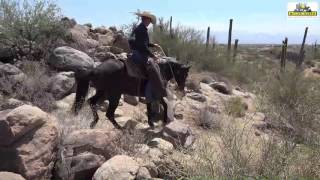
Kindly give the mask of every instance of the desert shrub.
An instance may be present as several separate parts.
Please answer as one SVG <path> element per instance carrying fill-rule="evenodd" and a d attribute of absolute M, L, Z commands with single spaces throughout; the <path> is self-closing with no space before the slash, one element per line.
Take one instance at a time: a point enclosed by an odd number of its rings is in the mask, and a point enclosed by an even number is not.
<path fill-rule="evenodd" d="M 293 70 L 294 71 L 288 71 L 280 75 L 278 79 L 271 78 L 266 84 L 265 88 L 262 93 L 264 98 L 261 101 L 263 109 L 270 118 L 273 124 L 277 125 L 283 135 L 291 137 L 297 142 L 319 147 L 320 124 L 318 120 L 319 118 L 320 93 L 319 88 L 319 84 L 316 79 L 306 78 L 301 72 Z"/>
<path fill-rule="evenodd" d="M 210 106 L 207 105 L 200 109 L 199 114 L 199 125 L 205 129 L 211 129 L 220 130 L 222 126 L 221 118 L 220 115 L 215 112 L 214 111 Z"/>
<path fill-rule="evenodd" d="M 233 97 L 229 99 L 226 103 L 225 107 L 227 114 L 228 114 L 234 117 L 243 117 L 245 115 L 246 109 L 246 104 L 244 104 L 244 103 L 240 97 Z"/>
<path fill-rule="evenodd" d="M 228 58 L 226 46 L 217 44 L 212 36 L 209 48 L 206 48 L 204 37 L 204 32 L 193 28 L 180 25 L 173 27 L 171 35 L 170 36 L 169 22 L 162 19 L 160 19 L 160 24 L 154 27 L 151 36 L 154 42 L 161 45 L 167 56 L 175 57 L 178 60 L 185 63 L 187 62 L 192 64 L 193 69 L 200 71 L 211 71 L 227 77 L 238 82 L 248 84 L 257 81 L 264 77 L 267 69 L 265 61 L 260 61 L 261 57 L 253 58 L 257 61 L 246 62 L 250 59 L 238 59 L 234 62 Z"/>
<path fill-rule="evenodd" d="M 39 1 L 35 0 L 29 1 L 31 0 L 0 0 L 0 28 L 1 26 L 0 41 L 1 45 L 14 48 L 19 56 L 28 56 L 28 60 L 39 60 L 42 58 L 46 57 L 49 51 L 56 46 L 57 40 L 64 37 L 65 29 L 60 19 L 61 19 L 60 10 L 56 4 L 48 0 L 43 0 Z"/>

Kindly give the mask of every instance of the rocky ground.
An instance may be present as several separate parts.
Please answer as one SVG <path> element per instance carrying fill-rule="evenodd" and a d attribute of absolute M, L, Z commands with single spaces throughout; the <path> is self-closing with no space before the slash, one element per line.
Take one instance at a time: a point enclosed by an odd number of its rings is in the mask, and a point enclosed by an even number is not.
<path fill-rule="evenodd" d="M 70 114 L 75 95 L 75 75 L 85 74 L 87 69 L 109 59 L 126 59 L 128 47 L 123 33 L 113 28 L 98 27 L 93 29 L 91 25 L 78 25 L 75 21 L 67 19 L 66 22 L 70 24 L 69 32 L 70 42 L 66 42 L 54 52 L 54 57 L 50 58 L 49 62 L 51 69 L 45 84 L 47 89 L 42 92 L 41 99 L 53 96 L 53 107 L 48 110 L 37 104 L 18 98 L 17 93 L 26 94 L 25 88 L 20 92 L 16 85 L 25 83 L 30 78 L 30 74 L 20 69 L 19 61 L 12 64 L 0 63 L 0 73 L 2 94 L 0 94 L 0 172 L 0 179 L 19 179 L 36 180 L 53 179 L 76 180 L 87 179 L 102 180 L 106 179 L 115 180 L 174 179 L 169 173 L 181 168 L 180 162 L 170 157 L 175 154 L 188 158 L 188 153 L 182 153 L 186 151 L 192 152 L 197 148 L 205 135 L 222 129 L 227 128 L 232 124 L 241 127 L 247 127 L 246 132 L 254 144 L 261 137 L 267 136 L 270 125 L 265 115 L 257 111 L 257 99 L 254 94 L 244 91 L 239 87 L 235 87 L 226 81 L 221 81 L 205 73 L 195 73 L 191 74 L 186 87 L 187 92 L 185 96 L 181 97 L 173 91 L 172 95 L 168 98 L 173 121 L 163 127 L 160 120 L 155 129 L 150 129 L 147 124 L 146 109 L 143 99 L 127 96 L 123 96 L 116 112 L 116 121 L 126 130 L 122 131 L 115 129 L 105 116 L 105 112 L 108 102 L 102 102 L 99 112 L 100 120 L 94 130 L 88 127 L 93 118 L 87 104 L 77 117 Z M 318 74 L 317 66 L 305 73 Z M 220 145 L 212 141 L 212 147 L 218 150 Z M 236 105 L 236 110 L 231 109 L 234 101 Z M 68 57 L 63 61 L 58 61 L 62 57 Z M 93 90 L 90 90 L 89 96 L 93 94 Z M 161 119 L 161 109 L 159 109 L 159 116 Z M 243 53 L 240 58 L 248 55 Z M 83 51 L 78 51 L 71 48 L 76 48 Z M 236 120 L 228 121 L 231 117 Z"/>

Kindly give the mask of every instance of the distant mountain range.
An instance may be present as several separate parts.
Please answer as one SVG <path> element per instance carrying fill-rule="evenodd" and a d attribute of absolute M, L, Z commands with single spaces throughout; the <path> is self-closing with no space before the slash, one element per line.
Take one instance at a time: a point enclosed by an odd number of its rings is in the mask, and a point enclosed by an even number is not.
<path fill-rule="evenodd" d="M 242 44 L 281 44 L 282 40 L 286 37 L 288 37 L 288 43 L 291 44 L 301 44 L 303 37 L 303 32 L 295 34 L 272 34 L 260 33 L 240 32 L 239 31 L 233 33 L 233 44 L 235 39 L 239 39 L 239 43 Z M 216 40 L 219 44 L 223 44 L 227 43 L 228 36 L 228 32 L 214 32 L 213 35 L 214 35 Z M 308 34 L 306 42 L 307 44 L 311 44 L 318 40 L 318 44 L 320 44 L 320 34 L 318 35 L 312 34 Z"/>

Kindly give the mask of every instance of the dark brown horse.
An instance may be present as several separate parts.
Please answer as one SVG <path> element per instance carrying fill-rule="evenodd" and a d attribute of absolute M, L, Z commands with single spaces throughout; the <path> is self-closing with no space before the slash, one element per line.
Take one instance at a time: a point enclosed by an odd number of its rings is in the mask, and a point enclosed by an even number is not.
<path fill-rule="evenodd" d="M 125 66 L 123 62 L 119 60 L 109 60 L 104 62 L 92 70 L 87 77 L 76 77 L 77 86 L 75 102 L 74 103 L 74 113 L 77 114 L 81 108 L 84 102 L 86 96 L 88 92 L 89 82 L 96 90 L 96 94 L 88 100 L 93 113 L 94 120 L 91 124 L 91 128 L 95 126 L 99 119 L 97 112 L 97 103 L 101 101 L 106 99 L 109 101 L 109 105 L 106 114 L 107 117 L 112 123 L 116 128 L 121 128 L 119 124 L 115 120 L 114 115 L 115 111 L 118 106 L 119 101 L 122 94 L 126 94 L 134 96 L 139 96 L 144 97 L 145 93 L 144 94 L 147 81 L 128 76 Z M 169 60 L 165 62 L 159 63 L 161 74 L 166 83 L 171 80 L 175 80 L 177 82 L 179 90 L 183 90 L 185 86 L 185 82 L 188 75 L 189 70 L 190 66 L 181 64 L 175 61 Z M 153 127 L 152 119 L 151 103 L 147 103 L 147 108 L 148 124 Z M 168 122 L 167 117 L 167 104 L 162 97 L 159 102 L 163 105 L 164 111 L 164 117 L 163 122 L 166 123 Z"/>

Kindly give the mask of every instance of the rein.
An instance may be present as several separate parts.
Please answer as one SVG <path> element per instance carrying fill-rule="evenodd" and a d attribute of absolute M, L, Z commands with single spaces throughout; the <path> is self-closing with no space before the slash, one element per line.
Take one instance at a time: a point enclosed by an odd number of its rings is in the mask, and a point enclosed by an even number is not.
<path fill-rule="evenodd" d="M 168 62 L 168 63 L 170 70 L 171 73 L 174 79 L 175 85 L 179 86 L 178 85 L 178 84 L 174 73 L 171 66 L 170 62 Z"/>

